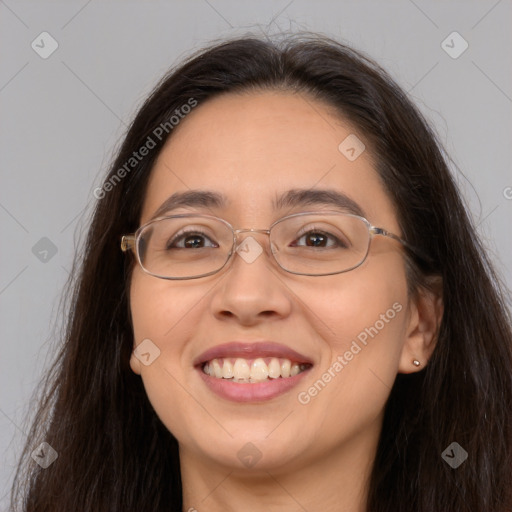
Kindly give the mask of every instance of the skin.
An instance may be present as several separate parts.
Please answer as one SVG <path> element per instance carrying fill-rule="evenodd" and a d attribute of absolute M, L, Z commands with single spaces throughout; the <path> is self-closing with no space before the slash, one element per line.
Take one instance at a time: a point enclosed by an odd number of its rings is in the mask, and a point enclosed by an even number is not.
<path fill-rule="evenodd" d="M 160 356 L 146 367 L 133 355 L 130 368 L 141 376 L 149 399 L 160 419 L 179 441 L 185 510 L 225 511 L 330 510 L 365 511 L 367 483 L 375 455 L 385 404 L 396 374 L 422 370 L 432 353 L 442 312 L 441 299 L 425 292 L 409 298 L 400 243 L 381 236 L 374 237 L 367 261 L 350 272 L 324 277 L 295 276 L 278 268 L 269 255 L 267 235 L 253 235 L 266 251 L 250 265 L 236 254 L 229 266 L 213 276 L 189 281 L 168 281 L 145 274 L 138 265 L 134 266 L 130 290 L 135 346 L 148 337 L 160 349 Z M 157 160 L 149 181 L 140 222 L 145 224 L 172 193 L 194 189 L 222 192 L 230 201 L 221 209 L 181 208 L 172 213 L 200 212 L 219 216 L 238 228 L 266 228 L 286 214 L 330 207 L 272 210 L 273 197 L 292 188 L 331 188 L 347 194 L 362 207 L 369 222 L 401 236 L 395 210 L 374 169 L 369 149 L 351 163 L 338 149 L 339 143 L 355 130 L 323 104 L 299 94 L 267 91 L 217 97 L 195 108 L 175 130 Z M 194 369 L 191 361 L 206 349 L 233 340 L 274 340 L 310 357 L 315 365 L 299 386 L 273 400 L 257 403 L 234 403 L 212 393 Z M 300 404 L 296 396 L 318 380 L 366 327 L 372 326 L 396 302 L 403 308 L 308 404 Z M 247 468 L 236 454 L 250 441 L 262 455 L 255 467 Z M 411 363 L 414 358 L 422 362 L 418 369 Z"/>

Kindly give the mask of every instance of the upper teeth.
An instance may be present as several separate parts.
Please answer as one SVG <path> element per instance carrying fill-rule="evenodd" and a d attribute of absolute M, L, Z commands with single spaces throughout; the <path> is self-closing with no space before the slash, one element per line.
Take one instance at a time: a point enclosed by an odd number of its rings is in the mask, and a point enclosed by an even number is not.
<path fill-rule="evenodd" d="M 261 382 L 270 378 L 275 379 L 281 377 L 285 378 L 296 375 L 307 368 L 307 364 L 292 363 L 289 359 L 283 359 L 271 358 L 267 363 L 263 358 L 259 358 L 252 360 L 248 360 L 241 358 L 231 359 L 225 358 L 223 359 L 214 359 L 206 363 L 203 368 L 204 372 L 212 377 L 228 379 L 244 382 Z"/>

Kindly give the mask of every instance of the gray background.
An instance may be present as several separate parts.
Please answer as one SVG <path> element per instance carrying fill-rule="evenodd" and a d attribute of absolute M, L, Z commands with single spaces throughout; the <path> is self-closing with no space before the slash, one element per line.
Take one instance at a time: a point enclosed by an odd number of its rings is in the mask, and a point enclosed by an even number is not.
<path fill-rule="evenodd" d="M 30 397 L 44 369 L 54 355 L 53 332 L 63 320 L 58 308 L 60 293 L 70 271 L 75 247 L 83 236 L 94 199 L 92 191 L 98 186 L 124 130 L 139 104 L 160 76 L 183 56 L 212 40 L 236 34 L 305 30 L 319 31 L 347 42 L 369 54 L 390 71 L 434 125 L 454 163 L 452 167 L 490 254 L 510 289 L 512 282 L 510 223 L 512 217 L 511 130 L 512 120 L 511 1 L 430 2 L 417 0 L 355 2 L 282 0 L 252 2 L 228 0 L 162 1 L 97 1 L 65 2 L 0 0 L 0 119 L 1 181 L 0 194 L 1 256 L 0 291 L 1 330 L 0 415 L 0 510 L 8 508 L 6 498 L 17 453 L 27 436 L 23 416 L 30 411 Z M 58 42 L 58 48 L 47 60 L 40 57 L 30 45 L 45 30 Z M 470 44 L 467 50 L 455 60 L 440 45 L 455 30 Z M 58 251 L 54 254 L 37 253 L 48 248 L 48 241 L 38 242 L 46 236 Z M 457 50 L 461 41 L 447 42 Z M 43 440 L 30 440 L 35 447 Z"/>

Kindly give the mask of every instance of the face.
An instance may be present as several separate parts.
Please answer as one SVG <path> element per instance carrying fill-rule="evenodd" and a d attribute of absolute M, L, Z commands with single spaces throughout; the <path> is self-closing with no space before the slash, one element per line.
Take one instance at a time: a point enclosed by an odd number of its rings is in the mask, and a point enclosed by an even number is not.
<path fill-rule="evenodd" d="M 132 370 L 141 375 L 148 397 L 158 416 L 179 442 L 181 454 L 200 459 L 206 464 L 243 468 L 255 456 L 261 469 L 300 468 L 319 458 L 376 442 L 381 425 L 383 409 L 397 372 L 405 370 L 416 313 L 408 298 L 404 262 L 399 243 L 381 235 L 374 237 L 366 262 L 347 273 L 318 277 L 295 275 L 280 269 L 272 257 L 267 234 L 241 233 L 238 240 L 240 244 L 250 235 L 264 251 L 251 263 L 237 253 L 219 273 L 198 279 L 179 281 L 164 280 L 144 273 L 138 264 L 133 269 L 130 294 L 135 346 L 147 339 L 161 352 L 150 364 L 143 364 L 134 354 L 131 359 Z M 196 107 L 178 126 L 160 154 L 150 177 L 140 221 L 141 225 L 150 220 L 169 197 L 178 192 L 209 191 L 224 196 L 223 205 L 183 205 L 165 214 L 196 213 L 218 216 L 237 228 L 265 229 L 284 216 L 305 211 L 344 210 L 342 206 L 322 203 L 290 204 L 275 209 L 274 200 L 292 189 L 333 191 L 347 196 L 356 203 L 370 223 L 401 236 L 394 208 L 373 167 L 368 148 L 352 162 L 337 147 L 355 130 L 320 102 L 296 94 L 276 92 L 221 96 Z M 226 359 L 244 369 L 260 358 L 276 371 L 288 362 L 302 364 L 298 376 L 243 383 L 204 374 L 204 358 L 223 364 Z M 356 134 L 364 143 L 364 134 Z"/>

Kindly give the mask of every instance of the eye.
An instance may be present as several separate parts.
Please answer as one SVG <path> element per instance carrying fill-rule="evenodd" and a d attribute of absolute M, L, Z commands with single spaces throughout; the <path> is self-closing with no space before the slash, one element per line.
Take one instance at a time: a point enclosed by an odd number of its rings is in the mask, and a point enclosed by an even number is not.
<path fill-rule="evenodd" d="M 196 230 L 182 230 L 171 238 L 166 245 L 166 250 L 175 249 L 193 249 L 209 247 L 215 248 L 220 247 L 205 234 Z"/>
<path fill-rule="evenodd" d="M 311 229 L 304 233 L 299 233 L 298 238 L 290 244 L 293 247 L 300 246 L 326 248 L 332 247 L 341 248 L 348 248 L 348 243 L 341 241 L 339 238 L 332 234 L 318 229 Z"/>

